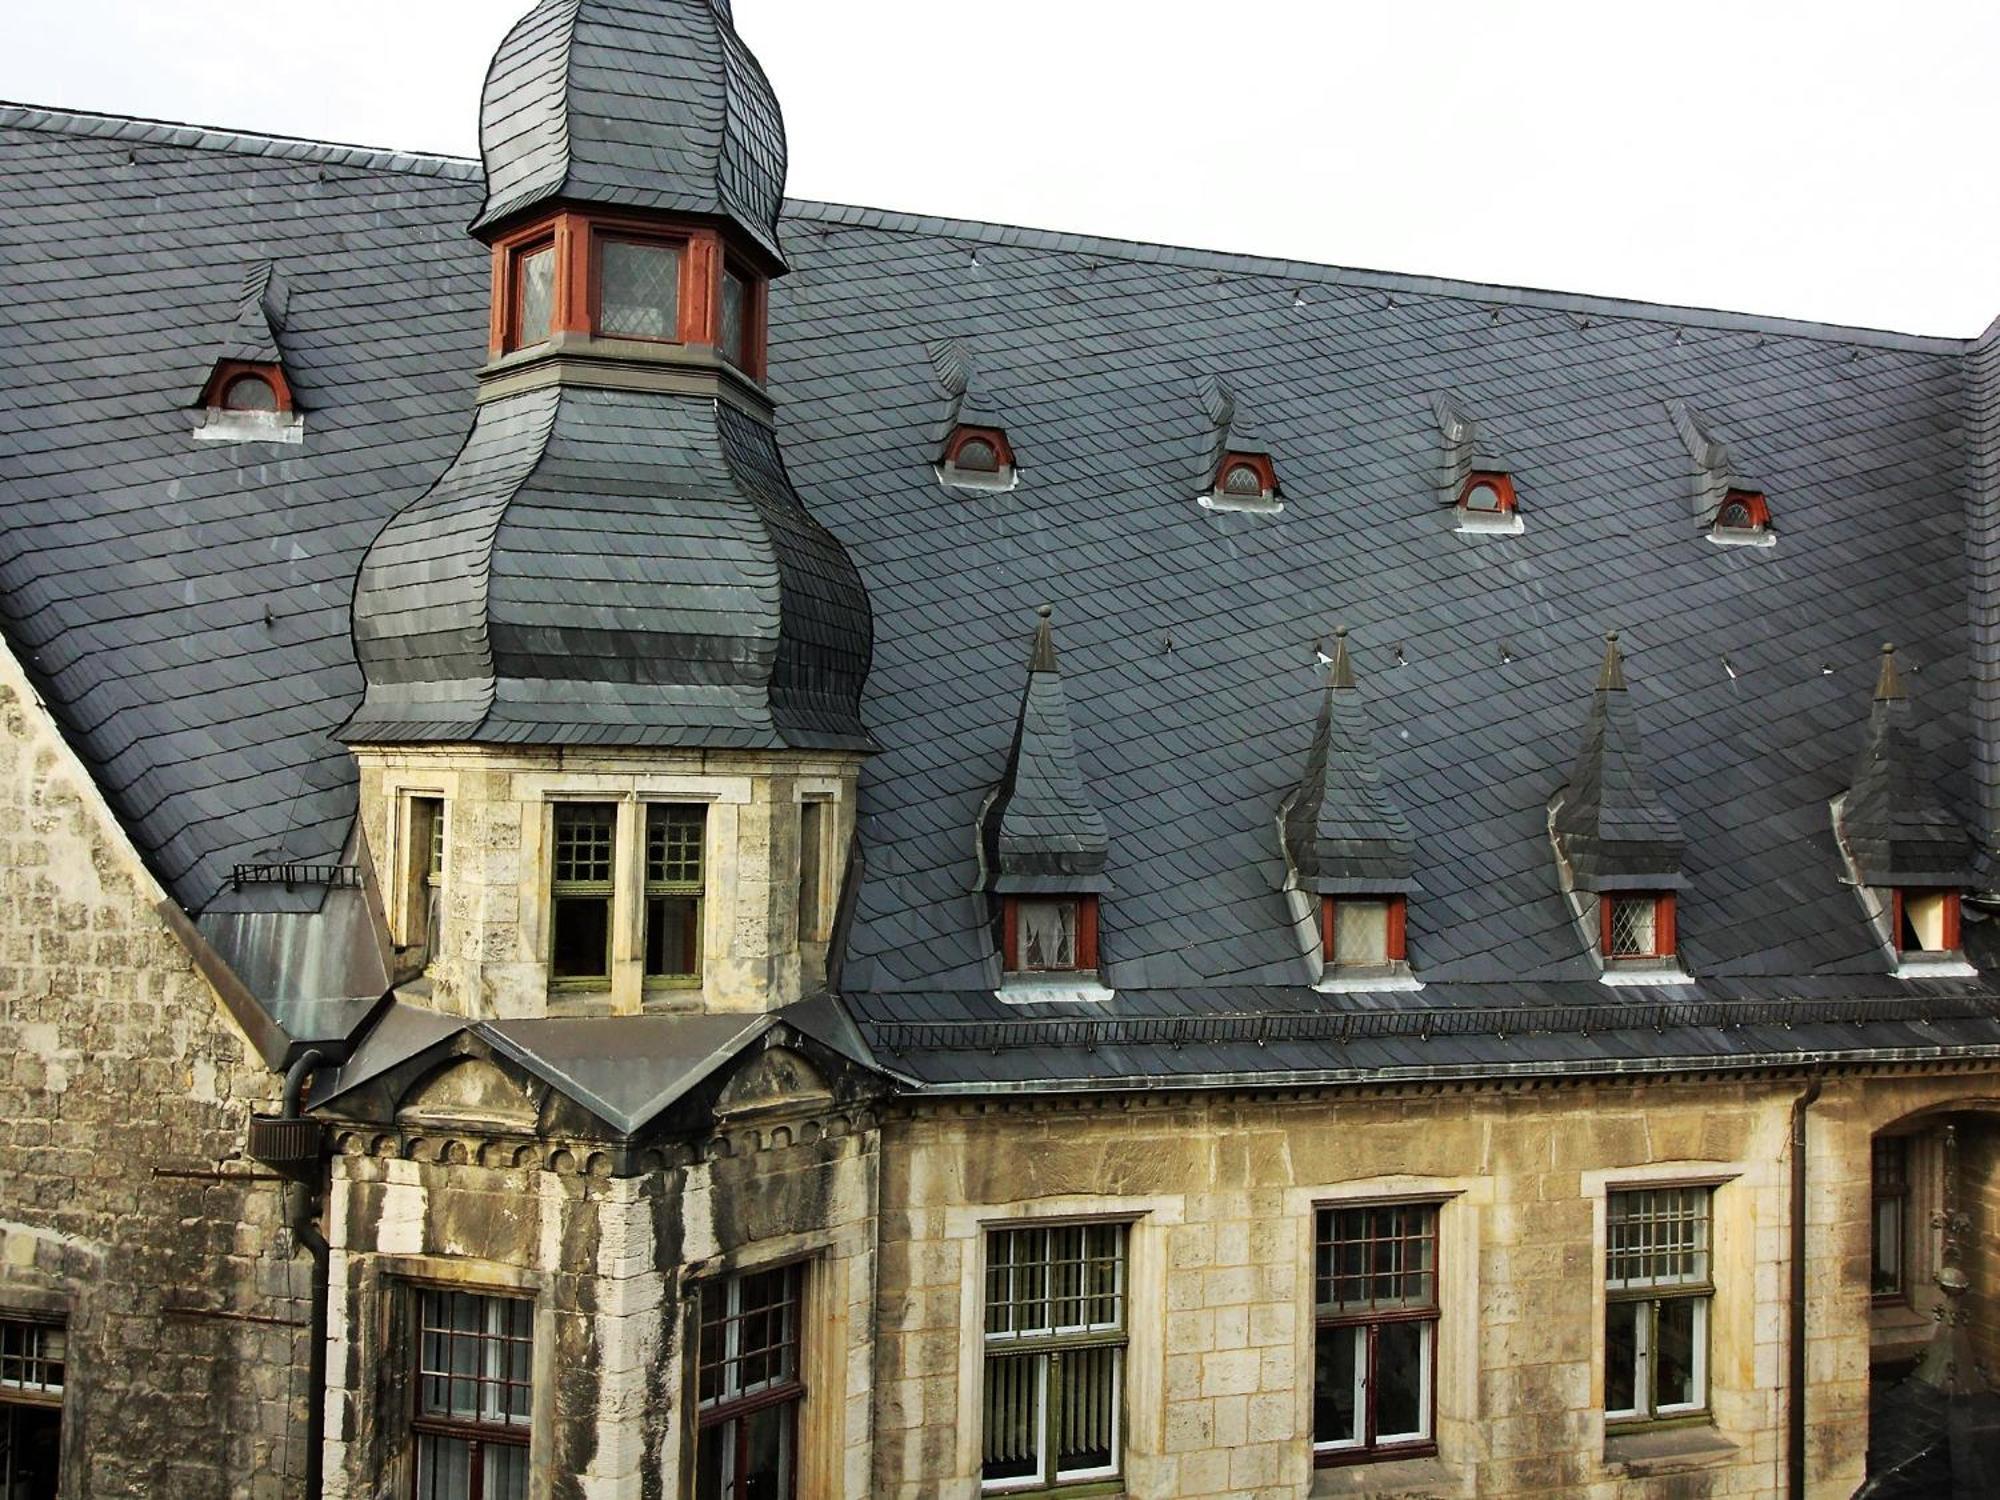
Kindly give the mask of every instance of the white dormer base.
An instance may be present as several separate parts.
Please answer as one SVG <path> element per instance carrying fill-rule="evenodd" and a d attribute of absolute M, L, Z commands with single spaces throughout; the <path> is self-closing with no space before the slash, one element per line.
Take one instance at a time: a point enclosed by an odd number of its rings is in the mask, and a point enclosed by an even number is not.
<path fill-rule="evenodd" d="M 995 993 L 995 998 L 1007 1005 L 1070 1004 L 1097 1005 L 1115 1000 L 1116 992 L 1102 984 L 1095 975 L 1033 975 L 1007 979 Z"/>
<path fill-rule="evenodd" d="M 1696 979 L 1676 963 L 1661 966 L 1627 965 L 1606 968 L 1599 976 L 1599 983 L 1613 987 L 1646 987 L 1694 984 Z"/>

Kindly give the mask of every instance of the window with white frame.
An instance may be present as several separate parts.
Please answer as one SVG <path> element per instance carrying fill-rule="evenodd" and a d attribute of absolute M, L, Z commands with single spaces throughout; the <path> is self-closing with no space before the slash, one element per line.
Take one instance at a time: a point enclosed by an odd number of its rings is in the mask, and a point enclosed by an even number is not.
<path fill-rule="evenodd" d="M 1128 1226 L 1122 1222 L 997 1228 L 986 1235 L 984 1352 L 981 1479 L 987 1492 L 1033 1491 L 1118 1476 L 1122 1459 Z"/>
<path fill-rule="evenodd" d="M 527 1500 L 533 1395 L 533 1304 L 527 1298 L 435 1289 L 417 1291 L 418 1379 L 412 1427 L 415 1439 L 415 1494 L 418 1500 Z"/>
<path fill-rule="evenodd" d="M 1438 1206 L 1432 1203 L 1321 1207 L 1316 1214 L 1314 1313 L 1313 1443 L 1319 1461 L 1334 1462 L 1429 1449 L 1434 1441 L 1434 1397 L 1439 1296 L 1438 1277 Z"/>
<path fill-rule="evenodd" d="M 697 1432 L 693 1500 L 794 1500 L 798 1478 L 799 1413 L 805 1394 L 800 1365 L 806 1267 L 799 1263 L 737 1275 L 700 1287 L 697 1375 Z"/>
<path fill-rule="evenodd" d="M 1713 1293 L 1711 1245 L 1713 1188 L 1705 1186 L 1670 1186 L 1612 1191 L 1608 1196 L 1606 1274 L 1605 1415 L 1611 1421 L 1641 1421 L 1703 1413 L 1708 1409 L 1709 1322 Z"/>
<path fill-rule="evenodd" d="M 0 1316 L 0 1496 L 12 1500 L 54 1500 L 59 1493 L 62 1408 L 68 1355 L 66 1330 L 61 1323 Z"/>

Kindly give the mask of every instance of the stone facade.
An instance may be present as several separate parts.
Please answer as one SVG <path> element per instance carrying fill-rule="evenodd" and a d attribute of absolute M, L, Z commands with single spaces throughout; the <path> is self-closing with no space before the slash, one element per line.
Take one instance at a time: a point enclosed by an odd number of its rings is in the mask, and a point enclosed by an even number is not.
<path fill-rule="evenodd" d="M 0 1080 L 0 1314 L 66 1320 L 69 1348 L 62 1422 L 65 1495 L 275 1500 L 295 1494 L 303 1460 L 305 1260 L 294 1260 L 281 1189 L 242 1157 L 248 1115 L 274 1107 L 280 1081 L 251 1049 L 154 905 L 162 896 L 8 655 L 0 652 L 0 1051 L 9 1060 Z"/>
<path fill-rule="evenodd" d="M 442 800 L 452 861 L 445 875 L 437 949 L 428 966 L 434 1007 L 484 1019 L 569 1014 L 631 1014 L 643 1009 L 766 1010 L 786 1004 L 823 979 L 833 903 L 854 825 L 859 758 L 851 755 L 764 756 L 729 752 L 497 751 L 475 747 L 359 748 L 363 828 L 396 910 L 396 883 L 409 878 L 409 798 Z M 684 802 L 708 807 L 702 984 L 696 990 L 647 989 L 634 936 L 639 930 L 637 880 L 622 878 L 614 918 L 610 984 L 597 991 L 551 993 L 549 927 L 551 809 L 558 800 L 607 802 L 634 809 L 647 802 Z M 819 844 L 821 909 L 801 927 L 798 901 L 802 807 L 808 802 L 822 802 L 830 813 Z M 639 818 L 620 816 L 617 859 L 622 872 L 638 869 Z M 421 937 L 405 929 L 395 936 L 407 948 Z"/>
<path fill-rule="evenodd" d="M 1496 1496 L 1777 1496 L 1783 1494 L 1790 1116 L 1804 1083 L 1794 1078 L 1310 1094 L 914 1105 L 885 1121 L 876 1493 L 901 1500 L 967 1500 L 979 1492 L 981 1253 L 989 1226 L 1114 1213 L 1130 1218 L 1127 1495 L 1275 1500 L 1313 1493 Z M 1438 1201 L 1442 1294 L 1436 1378 L 1436 1457 L 1314 1471 L 1311 1465 L 1313 1208 L 1416 1196 Z M 1875 1131 L 1920 1111 L 1960 1108 L 1990 1091 L 1990 1078 L 1937 1076 L 1831 1078 L 1809 1118 L 1809 1495 L 1845 1498 L 1859 1485 L 1865 1455 L 1871 1315 L 1868 1279 L 1869 1144 Z M 1710 1349 L 1712 1426 L 1607 1439 L 1604 1406 L 1606 1192 L 1667 1182 L 1713 1183 L 1715 1280 Z M 1996 1222 L 1987 1203 L 1977 1231 L 1990 1239 Z"/>

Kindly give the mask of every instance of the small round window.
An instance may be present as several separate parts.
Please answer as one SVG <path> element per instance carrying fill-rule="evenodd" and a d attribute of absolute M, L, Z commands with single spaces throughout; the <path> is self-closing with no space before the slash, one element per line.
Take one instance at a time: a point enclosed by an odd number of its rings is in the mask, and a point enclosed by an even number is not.
<path fill-rule="evenodd" d="M 276 393 L 269 381 L 255 374 L 241 374 L 230 381 L 225 388 L 222 399 L 222 408 L 227 411 L 248 412 L 274 412 L 279 408 Z"/>
<path fill-rule="evenodd" d="M 1262 477 L 1254 465 L 1246 463 L 1240 463 L 1230 467 L 1225 474 L 1222 488 L 1225 495 L 1241 497 L 1259 497 L 1265 492 Z"/>
<path fill-rule="evenodd" d="M 1504 501 L 1499 489 L 1494 483 L 1482 479 L 1469 486 L 1465 492 L 1464 505 L 1467 510 L 1485 513 L 1498 513 L 1504 509 Z"/>
<path fill-rule="evenodd" d="M 972 437 L 962 442 L 955 451 L 953 458 L 953 466 L 961 470 L 992 474 L 997 473 L 1000 467 L 1000 457 L 996 446 L 986 438 Z"/>

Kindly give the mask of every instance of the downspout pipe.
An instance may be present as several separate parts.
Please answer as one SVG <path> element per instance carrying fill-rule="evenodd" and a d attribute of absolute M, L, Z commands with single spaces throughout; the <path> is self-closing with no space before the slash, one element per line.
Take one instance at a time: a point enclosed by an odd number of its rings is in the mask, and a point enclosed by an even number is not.
<path fill-rule="evenodd" d="M 1789 1308 L 1787 1356 L 1787 1500 L 1804 1500 L 1806 1489 L 1806 1396 L 1807 1231 L 1806 1221 L 1808 1176 L 1807 1143 L 1808 1112 L 1821 1096 L 1824 1078 L 1817 1070 L 1792 1104 L 1790 1117 Z"/>
<path fill-rule="evenodd" d="M 304 1248 L 312 1259 L 310 1302 L 304 1500 L 321 1500 L 323 1489 L 323 1444 L 329 1304 L 330 1247 L 318 1224 L 322 1192 L 319 1180 L 324 1164 L 315 1164 L 313 1180 L 296 1183 L 287 1191 L 292 1194 L 290 1228 L 296 1243 Z M 326 1061 L 318 1050 L 306 1050 L 287 1072 L 282 1095 L 281 1118 L 298 1120 L 307 1079 Z"/>

